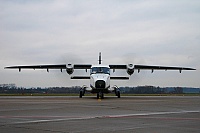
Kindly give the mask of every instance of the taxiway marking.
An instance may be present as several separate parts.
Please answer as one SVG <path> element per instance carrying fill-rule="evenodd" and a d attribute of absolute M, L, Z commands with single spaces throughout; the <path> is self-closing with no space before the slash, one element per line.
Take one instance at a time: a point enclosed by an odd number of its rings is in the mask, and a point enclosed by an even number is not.
<path fill-rule="evenodd" d="M 35 120 L 21 121 L 15 122 L 12 124 L 23 124 L 34 123 L 51 122 L 65 121 L 74 120 L 83 120 L 99 118 L 122 118 L 126 117 L 143 116 L 159 115 L 176 114 L 193 113 L 200 113 L 200 111 L 178 111 L 176 112 L 154 112 L 144 113 L 128 114 L 115 115 L 111 115 L 91 116 L 80 117 L 76 116 L 77 117 L 63 116 L 0 116 L 0 118 L 55 118 L 53 119 L 41 119 Z M 200 119 L 196 119 L 190 118 L 187 120 L 192 120 L 190 119 L 196 120 L 200 120 Z M 58 119 L 55 119 L 56 118 Z"/>

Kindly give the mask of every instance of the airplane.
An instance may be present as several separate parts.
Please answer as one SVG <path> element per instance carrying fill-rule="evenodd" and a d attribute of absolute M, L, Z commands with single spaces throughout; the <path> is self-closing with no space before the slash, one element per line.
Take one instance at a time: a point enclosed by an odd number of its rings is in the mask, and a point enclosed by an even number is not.
<path fill-rule="evenodd" d="M 129 78 L 130 77 L 120 76 L 111 76 L 110 74 L 110 70 L 112 69 L 114 73 L 116 69 L 119 69 L 126 70 L 127 74 L 131 76 L 135 71 L 136 69 L 138 73 L 142 70 L 151 70 L 152 74 L 155 70 L 166 70 L 164 71 L 171 70 L 179 70 L 180 74 L 183 70 L 197 70 L 193 68 L 180 67 L 162 66 L 138 65 L 128 64 L 118 65 L 102 65 L 101 52 L 99 54 L 99 58 L 98 63 L 97 65 L 85 64 L 70 64 L 72 63 L 67 64 L 47 65 L 41 65 L 21 66 L 10 66 L 3 68 L 6 69 L 18 69 L 20 73 L 22 68 L 23 69 L 46 69 L 48 73 L 50 68 L 51 69 L 60 69 L 61 73 L 64 69 L 69 75 L 73 74 L 74 70 L 76 69 L 80 69 L 84 70 L 85 69 L 87 73 L 88 68 L 90 71 L 90 75 L 88 76 L 71 76 L 71 79 L 89 79 L 90 81 L 90 87 L 83 85 L 83 86 L 80 90 L 79 97 L 82 98 L 85 94 L 86 90 L 87 92 L 96 93 L 97 95 L 97 99 L 101 98 L 102 100 L 104 97 L 104 93 L 110 93 L 114 92 L 117 97 L 120 98 L 120 90 L 115 84 L 112 88 L 110 85 L 110 80 L 128 80 Z"/>

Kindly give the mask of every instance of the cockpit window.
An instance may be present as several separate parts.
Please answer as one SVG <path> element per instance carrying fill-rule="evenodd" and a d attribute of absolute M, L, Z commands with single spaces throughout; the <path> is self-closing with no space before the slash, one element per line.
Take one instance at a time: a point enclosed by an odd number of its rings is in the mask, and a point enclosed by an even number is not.
<path fill-rule="evenodd" d="M 110 69 L 107 67 L 92 67 L 91 69 L 91 73 L 90 74 L 102 73 L 106 74 L 110 74 Z"/>

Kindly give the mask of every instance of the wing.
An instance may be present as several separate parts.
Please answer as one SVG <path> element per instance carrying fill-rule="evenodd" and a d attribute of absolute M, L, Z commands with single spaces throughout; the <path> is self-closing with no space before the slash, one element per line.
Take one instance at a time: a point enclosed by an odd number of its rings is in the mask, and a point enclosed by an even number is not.
<path fill-rule="evenodd" d="M 171 70 L 179 70 L 181 72 L 183 70 L 197 70 L 193 68 L 179 67 L 164 66 L 155 66 L 141 65 L 134 65 L 134 69 L 139 69 L 137 70 L 144 69 L 148 70 L 148 69 L 152 70 L 152 72 L 155 70 L 166 70 L 164 71 Z"/>
<path fill-rule="evenodd" d="M 5 67 L 5 69 L 62 69 L 66 68 L 66 65 L 62 64 L 64 65 L 38 65 L 24 66 L 13 66 Z"/>
<path fill-rule="evenodd" d="M 181 72 L 183 70 L 197 70 L 193 68 L 179 67 L 164 66 L 158 66 L 144 65 L 135 65 L 130 64 L 126 65 L 109 65 L 110 69 L 134 69 L 132 70 L 137 69 L 138 71 L 138 73 L 141 69 L 152 70 L 152 72 L 155 70 L 179 70 Z"/>
<path fill-rule="evenodd" d="M 37 65 L 23 66 L 13 66 L 5 67 L 5 69 L 19 69 L 20 72 L 22 68 L 23 69 L 35 69 L 33 70 L 38 69 L 47 69 L 48 72 L 50 68 L 51 69 L 60 69 L 62 72 L 62 69 L 67 69 L 68 66 L 71 66 L 71 64 L 62 64 L 58 65 Z M 76 64 L 72 65 L 73 69 L 90 69 L 92 65 L 88 64 Z"/>

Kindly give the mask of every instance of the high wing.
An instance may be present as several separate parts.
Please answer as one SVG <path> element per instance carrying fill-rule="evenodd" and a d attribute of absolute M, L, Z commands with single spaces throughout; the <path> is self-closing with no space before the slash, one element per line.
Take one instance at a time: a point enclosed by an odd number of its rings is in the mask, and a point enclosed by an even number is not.
<path fill-rule="evenodd" d="M 38 65 L 24 66 L 13 66 L 5 67 L 5 69 L 62 69 L 66 68 L 66 67 L 65 63 L 63 66 L 63 64 L 61 65 Z"/>
<path fill-rule="evenodd" d="M 180 67 L 176 67 L 162 66 L 155 66 L 141 65 L 134 65 L 134 68 L 137 69 L 155 69 L 160 70 L 158 69 L 163 70 L 195 70 L 197 69 L 191 68 Z"/>
<path fill-rule="evenodd" d="M 197 70 L 193 68 L 179 67 L 173 67 L 169 66 L 171 67 L 167 66 L 154 66 L 140 65 L 134 65 L 134 68 L 139 70 L 138 71 L 138 73 L 140 69 L 148 69 L 152 70 L 152 74 L 154 70 L 166 70 L 164 71 L 171 70 L 179 70 L 180 74 L 182 71 L 183 70 Z"/>
<path fill-rule="evenodd" d="M 130 70 L 134 72 L 135 69 L 139 70 L 138 71 L 139 73 L 141 69 L 148 70 L 152 70 L 152 72 L 155 70 L 166 70 L 164 71 L 171 70 L 179 70 L 181 74 L 182 69 L 183 70 L 197 70 L 193 68 L 179 67 L 163 66 L 158 66 L 142 65 L 137 65 L 130 64 L 126 65 L 109 65 L 110 69 L 127 69 L 127 71 Z"/>
<path fill-rule="evenodd" d="M 47 69 L 48 72 L 49 70 L 50 69 L 60 69 L 62 72 L 62 69 L 66 69 L 70 68 L 75 69 L 90 69 L 92 65 L 88 64 L 73 64 L 75 65 L 69 64 L 61 64 L 59 65 L 38 65 L 22 66 L 13 66 L 5 67 L 5 69 L 19 69 L 20 72 L 22 68 L 23 69 L 35 69 L 33 70 L 38 69 Z"/>

